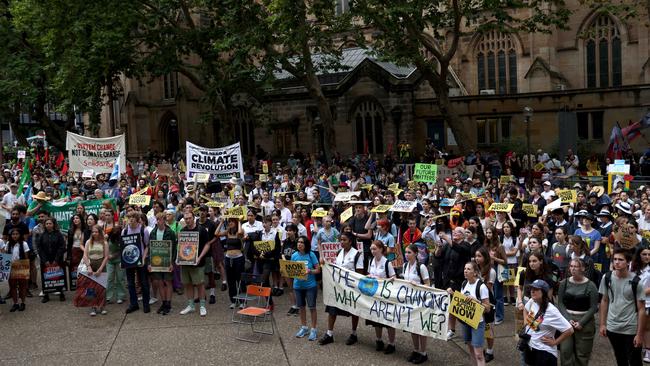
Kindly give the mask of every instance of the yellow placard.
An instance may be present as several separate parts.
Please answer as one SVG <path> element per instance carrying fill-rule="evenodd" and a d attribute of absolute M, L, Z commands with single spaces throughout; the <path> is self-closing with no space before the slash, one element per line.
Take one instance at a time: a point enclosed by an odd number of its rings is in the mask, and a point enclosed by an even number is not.
<path fill-rule="evenodd" d="M 465 199 L 471 199 L 476 198 L 476 195 L 472 193 L 459 192 L 462 198 Z"/>
<path fill-rule="evenodd" d="M 195 174 L 194 175 L 194 181 L 198 183 L 206 183 L 208 182 L 210 178 L 210 174 L 206 173 L 197 173 Z"/>
<path fill-rule="evenodd" d="M 344 211 L 340 216 L 340 222 L 343 223 L 344 223 L 353 216 L 353 209 L 354 208 L 350 207 Z"/>
<path fill-rule="evenodd" d="M 526 213 L 528 217 L 532 217 L 533 218 L 537 217 L 537 206 L 533 204 L 523 204 L 522 209 L 522 211 Z"/>
<path fill-rule="evenodd" d="M 311 215 L 312 218 L 320 218 L 324 217 L 328 215 L 328 211 L 324 210 L 314 210 Z"/>
<path fill-rule="evenodd" d="M 509 277 L 508 275 L 508 280 L 503 282 L 502 283 L 503 286 L 513 286 L 515 285 L 516 269 L 514 268 L 509 268 L 508 271 Z"/>
<path fill-rule="evenodd" d="M 307 270 L 306 263 L 302 261 L 292 261 L 280 259 L 280 271 L 282 276 L 288 278 L 293 278 L 297 279 L 306 280 L 308 275 L 306 274 Z"/>
<path fill-rule="evenodd" d="M 254 241 L 253 244 L 256 250 L 260 252 L 270 252 L 274 250 L 275 248 L 275 241 L 273 240 L 268 240 L 264 241 Z"/>
<path fill-rule="evenodd" d="M 245 217 L 244 208 L 243 206 L 235 206 L 230 208 L 229 208 L 226 213 L 223 217 L 226 218 L 236 218 L 242 221 Z"/>
<path fill-rule="evenodd" d="M 480 322 L 481 322 L 484 310 L 484 306 L 476 300 L 464 295 L 457 291 L 454 291 L 450 304 L 450 315 L 454 315 L 459 320 L 475 329 L 477 329 Z"/>
<path fill-rule="evenodd" d="M 131 195 L 129 198 L 129 204 L 132 205 L 143 206 L 147 206 L 150 204 L 151 196 L 145 195 Z"/>
<path fill-rule="evenodd" d="M 436 159 L 435 162 L 436 165 L 441 166 L 439 165 L 443 165 L 445 164 L 445 160 L 443 159 Z"/>
<path fill-rule="evenodd" d="M 602 263 L 594 263 L 594 268 L 600 272 L 602 273 Z"/>
<path fill-rule="evenodd" d="M 509 175 L 505 175 L 507 176 L 500 176 L 499 180 L 499 184 L 502 185 L 508 184 L 510 182 L 514 180 L 514 177 Z"/>
<path fill-rule="evenodd" d="M 220 202 L 211 201 L 206 203 L 206 206 L 211 207 L 222 208 L 226 205 L 225 204 Z"/>
<path fill-rule="evenodd" d="M 264 174 L 268 174 L 269 172 L 269 167 L 268 162 L 264 160 L 263 162 L 262 160 L 262 171 Z"/>
<path fill-rule="evenodd" d="M 388 190 L 394 190 L 392 191 L 399 190 L 399 183 L 393 183 L 388 186 Z"/>
<path fill-rule="evenodd" d="M 407 183 L 407 187 L 410 189 L 415 190 L 419 189 L 419 183 L 415 181 L 408 181 Z"/>
<path fill-rule="evenodd" d="M 502 203 L 494 203 L 489 207 L 488 211 L 499 212 L 504 212 L 509 213 L 513 210 L 514 204 Z"/>
<path fill-rule="evenodd" d="M 515 280 L 515 286 L 519 286 L 518 285 L 520 282 L 520 278 L 523 272 L 524 273 L 525 273 L 526 267 L 518 267 L 517 270 L 517 272 Z"/>
<path fill-rule="evenodd" d="M 560 190 L 556 192 L 561 201 L 561 203 L 576 203 L 577 201 L 577 191 L 575 190 Z"/>
<path fill-rule="evenodd" d="M 259 174 L 259 181 L 262 182 L 266 182 L 268 181 L 268 177 L 267 174 Z"/>
<path fill-rule="evenodd" d="M 542 163 L 537 163 L 534 167 L 533 169 L 538 172 L 544 169 L 545 167 L 546 166 Z"/>
<path fill-rule="evenodd" d="M 393 206 L 391 205 L 378 205 L 370 210 L 370 212 L 377 213 L 383 213 L 388 211 Z"/>
<path fill-rule="evenodd" d="M 307 206 L 312 205 L 312 202 L 306 201 L 295 201 L 293 202 L 294 206 L 296 205 Z"/>
<path fill-rule="evenodd" d="M 372 190 L 373 186 L 373 184 L 363 184 L 362 186 L 361 184 L 361 189 L 369 191 Z"/>

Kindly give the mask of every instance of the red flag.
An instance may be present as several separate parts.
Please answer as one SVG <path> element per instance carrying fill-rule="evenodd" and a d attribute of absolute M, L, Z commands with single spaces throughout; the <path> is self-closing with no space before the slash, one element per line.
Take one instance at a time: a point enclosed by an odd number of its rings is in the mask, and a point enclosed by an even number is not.
<path fill-rule="evenodd" d="M 38 150 L 36 153 L 36 157 L 35 158 L 37 162 L 40 162 L 40 153 L 39 155 Z"/>
<path fill-rule="evenodd" d="M 64 155 L 62 152 L 59 152 L 59 154 L 56 160 L 55 165 L 59 169 L 65 160 Z"/>
<path fill-rule="evenodd" d="M 49 148 L 45 148 L 44 159 L 44 163 L 49 164 Z"/>
<path fill-rule="evenodd" d="M 61 171 L 60 175 L 62 175 L 62 176 L 67 174 L 68 170 L 68 164 L 66 163 L 65 162 Z"/>
<path fill-rule="evenodd" d="M 620 159 L 622 156 L 623 145 L 624 143 L 621 129 L 617 124 L 613 126 L 613 128 L 610 137 L 608 149 L 606 154 L 611 160 Z"/>
<path fill-rule="evenodd" d="M 623 128 L 621 131 L 624 138 L 628 140 L 628 142 L 631 142 L 638 137 L 642 135 L 641 134 L 640 130 L 642 129 L 642 125 L 640 121 L 632 124 L 630 120 L 627 127 Z"/>

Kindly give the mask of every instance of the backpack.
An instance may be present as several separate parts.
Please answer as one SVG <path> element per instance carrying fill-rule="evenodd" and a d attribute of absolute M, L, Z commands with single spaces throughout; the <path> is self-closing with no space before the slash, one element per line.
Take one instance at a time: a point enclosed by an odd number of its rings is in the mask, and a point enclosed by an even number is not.
<path fill-rule="evenodd" d="M 361 252 L 360 250 L 357 250 L 357 253 L 355 254 L 354 261 L 355 271 L 356 269 L 356 265 L 360 256 Z M 364 273 L 367 273 L 367 265 L 369 264 L 369 260 L 367 263 L 364 259 L 363 268 Z M 338 258 L 338 256 L 341 252 L 344 249 L 339 249 L 336 254 Z M 386 264 L 386 268 L 387 270 L 387 266 Z M 385 272 L 388 273 L 388 271 Z"/>
<path fill-rule="evenodd" d="M 420 264 L 419 262 L 415 262 L 417 263 L 416 268 L 416 272 L 419 278 L 421 283 L 424 284 L 424 281 L 421 273 Z M 408 263 L 404 263 L 403 265 L 402 272 L 402 278 L 406 272 L 406 267 Z"/>
<path fill-rule="evenodd" d="M 492 292 L 488 287 L 489 298 L 489 302 L 492 306 L 488 309 L 487 307 L 483 313 L 483 317 L 486 324 L 494 323 L 495 319 L 495 312 L 493 308 L 496 303 L 496 300 Z M 479 278 L 475 288 L 475 296 L 481 303 L 480 287 L 485 283 Z M 467 285 L 468 281 L 464 280 L 461 286 L 461 289 Z"/>
<path fill-rule="evenodd" d="M 638 285 L 640 281 L 640 277 L 636 274 L 633 279 L 629 281 L 632 287 L 633 296 L 635 308 L 636 312 L 638 312 L 637 296 L 637 291 Z M 613 300 L 613 291 L 611 288 L 611 280 L 612 272 L 608 272 L 605 276 L 605 283 L 606 291 L 608 291 L 611 295 L 611 300 Z"/>
<path fill-rule="evenodd" d="M 602 273 L 598 270 L 595 267 L 593 259 L 589 258 L 586 262 L 586 277 L 590 280 L 595 284 L 597 288 L 599 288 L 601 281 L 602 277 Z"/>

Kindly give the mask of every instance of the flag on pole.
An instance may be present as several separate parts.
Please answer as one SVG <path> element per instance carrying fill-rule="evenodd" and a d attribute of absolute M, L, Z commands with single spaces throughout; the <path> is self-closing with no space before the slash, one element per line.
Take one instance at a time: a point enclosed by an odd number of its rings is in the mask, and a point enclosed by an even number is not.
<path fill-rule="evenodd" d="M 67 162 L 64 162 L 64 164 L 61 171 L 60 175 L 62 176 L 67 174 L 69 168 Z"/>
<path fill-rule="evenodd" d="M 29 164 L 25 164 L 20 179 L 18 187 L 17 195 L 20 195 L 23 191 L 25 185 L 32 180 L 31 179 L 31 172 L 29 168 Z"/>
<path fill-rule="evenodd" d="M 59 152 L 58 156 L 55 163 L 56 168 L 60 169 L 60 168 L 65 160 L 65 158 L 63 152 Z"/>
<path fill-rule="evenodd" d="M 119 157 L 118 155 L 114 164 L 113 170 L 110 177 L 109 182 L 114 183 L 112 182 L 116 182 L 119 178 L 120 174 L 119 175 L 120 170 L 119 161 Z"/>
<path fill-rule="evenodd" d="M 44 159 L 44 163 L 47 164 L 49 164 L 50 160 L 49 162 L 49 148 L 47 147 L 45 147 Z"/>

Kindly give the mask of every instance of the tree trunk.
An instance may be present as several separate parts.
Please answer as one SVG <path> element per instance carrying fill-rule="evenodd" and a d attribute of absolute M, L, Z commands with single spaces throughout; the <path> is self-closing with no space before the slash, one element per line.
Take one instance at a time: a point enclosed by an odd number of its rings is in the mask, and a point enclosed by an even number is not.
<path fill-rule="evenodd" d="M 108 106 L 109 122 L 109 135 L 114 137 L 115 133 L 115 118 L 113 105 L 114 101 L 113 82 L 112 77 L 108 77 L 106 80 L 107 84 L 106 87 L 107 91 L 108 103 L 107 108 Z"/>
<path fill-rule="evenodd" d="M 314 72 L 305 75 L 304 80 L 309 93 L 312 98 L 317 104 L 320 119 L 322 124 L 324 135 L 325 145 L 326 143 L 324 154 L 329 158 L 336 150 L 336 137 L 334 131 L 334 119 L 330 107 L 330 103 L 323 93 L 320 82 Z"/>

